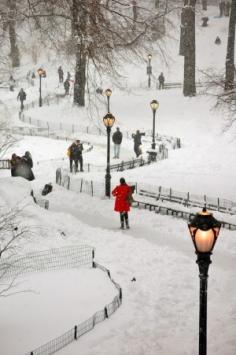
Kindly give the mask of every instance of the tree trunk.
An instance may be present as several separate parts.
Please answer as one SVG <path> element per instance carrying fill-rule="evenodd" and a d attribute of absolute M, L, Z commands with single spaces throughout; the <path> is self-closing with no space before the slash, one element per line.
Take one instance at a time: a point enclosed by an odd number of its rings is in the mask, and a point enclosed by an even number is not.
<path fill-rule="evenodd" d="M 235 37 L 236 14 L 236 0 L 232 0 L 231 7 L 229 22 L 228 37 L 227 50 L 226 59 L 226 63 L 225 84 L 225 90 L 229 90 L 233 89 L 234 85 L 234 75 L 235 71 L 234 60 Z"/>
<path fill-rule="evenodd" d="M 202 0 L 202 10 L 207 10 L 207 0 Z"/>
<path fill-rule="evenodd" d="M 86 56 L 85 51 L 84 44 L 77 46 L 76 57 L 75 77 L 74 90 L 74 103 L 79 105 L 80 106 L 85 106 L 85 97 L 86 77 Z"/>
<path fill-rule="evenodd" d="M 12 62 L 12 67 L 19 67 L 20 65 L 20 61 L 19 50 L 17 44 L 16 36 L 16 32 L 15 28 L 16 24 L 15 17 L 16 19 L 16 1 L 14 0 L 10 0 L 9 3 L 10 12 L 9 15 L 8 27 L 9 31 L 9 37 L 11 50 L 10 51 L 10 55 Z"/>
<path fill-rule="evenodd" d="M 195 96 L 196 92 L 195 77 L 195 4 L 196 0 L 189 0 L 184 2 L 186 3 L 183 9 L 183 15 L 182 17 L 184 29 L 184 52 L 183 50 L 184 56 L 184 79 L 183 92 L 184 96 Z"/>
<path fill-rule="evenodd" d="M 72 22 L 73 20 L 72 27 L 74 32 L 74 36 L 77 42 L 76 47 L 76 60 L 75 71 L 74 94 L 74 103 L 80 106 L 85 106 L 85 98 L 86 76 L 87 53 L 86 46 L 86 36 L 87 14 L 83 8 L 78 6 L 78 2 L 75 0 L 73 0 L 72 13 Z"/>

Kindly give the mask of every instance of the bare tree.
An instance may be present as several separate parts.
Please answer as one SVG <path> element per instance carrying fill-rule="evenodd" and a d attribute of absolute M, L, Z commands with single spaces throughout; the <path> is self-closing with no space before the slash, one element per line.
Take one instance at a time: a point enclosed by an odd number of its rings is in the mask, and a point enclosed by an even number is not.
<path fill-rule="evenodd" d="M 16 207 L 13 209 L 0 206 L 0 296 L 4 296 L 9 295 L 9 292 L 14 293 L 14 287 L 16 286 L 16 282 L 18 274 L 17 270 L 15 270 L 15 261 L 20 249 L 22 241 L 28 239 L 32 232 L 29 227 L 22 223 L 22 208 Z M 10 275 L 12 277 L 5 277 Z"/>
<path fill-rule="evenodd" d="M 75 77 L 74 102 L 80 106 L 85 106 L 85 91 L 89 70 L 88 66 L 91 65 L 98 73 L 108 73 L 114 77 L 118 72 L 119 61 L 124 59 L 126 55 L 129 58 L 129 53 L 135 56 L 139 57 L 147 53 L 145 47 L 152 45 L 152 29 L 158 30 L 157 22 L 163 23 L 162 18 L 166 15 L 167 7 L 163 6 L 157 11 L 153 11 L 150 7 L 135 6 L 135 15 L 133 6 L 129 0 L 112 0 L 108 1 L 96 0 L 39 0 L 36 2 L 29 0 L 28 17 L 37 20 L 44 32 L 48 22 L 51 29 L 56 24 L 57 31 L 61 33 L 60 27 L 64 29 L 63 36 L 61 43 L 60 48 L 67 48 L 75 57 Z M 51 38 L 56 42 L 55 36 L 50 32 Z M 163 4 L 168 2 L 163 0 Z"/>

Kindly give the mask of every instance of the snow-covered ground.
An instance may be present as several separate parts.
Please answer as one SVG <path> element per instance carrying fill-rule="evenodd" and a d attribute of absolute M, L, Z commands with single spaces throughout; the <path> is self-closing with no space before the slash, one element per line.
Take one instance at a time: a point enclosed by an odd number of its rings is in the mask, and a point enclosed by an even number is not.
<path fill-rule="evenodd" d="M 12 206 L 26 198 L 27 204 L 22 212 L 22 219 L 28 225 L 38 229 L 36 233 L 22 245 L 21 253 L 75 244 L 87 244 L 96 248 L 96 260 L 110 270 L 113 277 L 122 286 L 124 298 L 122 306 L 113 316 L 74 343 L 59 352 L 60 355 L 91 354 L 104 355 L 108 354 L 121 355 L 186 355 L 198 353 L 198 315 L 199 287 L 198 268 L 195 262 L 196 257 L 185 221 L 133 208 L 130 214 L 131 230 L 119 231 L 119 216 L 113 212 L 113 200 L 102 199 L 65 190 L 55 184 L 55 171 L 58 166 L 68 165 L 66 152 L 69 142 L 37 137 L 24 137 L 8 151 L 8 156 L 14 152 L 20 155 L 29 150 L 33 155 L 36 180 L 31 183 L 21 179 L 6 178 L 10 171 L 0 171 L 0 203 Z M 121 174 L 129 181 L 144 182 L 150 185 L 171 187 L 177 190 L 236 200 L 235 182 L 236 178 L 234 131 L 224 132 L 225 120 L 221 113 L 212 109 L 215 103 L 212 97 L 198 95 L 194 98 L 184 98 L 180 90 L 157 91 L 153 88 L 149 90 L 144 88 L 145 68 L 130 66 L 127 71 L 127 84 L 132 83 L 131 90 L 123 91 L 112 87 L 111 110 L 121 131 L 150 130 L 152 125 L 151 99 L 158 99 L 160 105 L 157 115 L 157 133 L 181 137 L 182 146 L 180 150 L 169 151 L 169 158 L 147 167 L 126 171 Z M 113 292 L 106 279 L 95 276 L 86 270 L 77 270 L 82 280 L 75 286 L 72 280 L 73 271 L 57 272 L 55 283 L 53 274 L 31 276 L 20 289 L 33 288 L 35 293 L 15 295 L 9 298 L 0 298 L 0 306 L 4 311 L 0 321 L 1 354 L 6 355 L 23 354 L 71 328 L 106 303 L 106 297 L 110 300 Z M 235 232 L 222 229 L 213 254 L 209 274 L 208 313 L 208 355 L 234 355 L 236 351 L 236 273 L 236 245 Z M 203 54 L 196 59 L 199 69 L 213 68 L 223 70 L 227 32 L 227 18 L 215 18 L 218 13 L 218 7 L 208 7 L 209 27 L 203 29 L 197 21 L 197 50 Z M 68 122 L 77 124 L 81 121 L 85 127 L 92 122 L 85 109 L 76 114 L 76 110 L 67 98 L 58 106 L 37 108 L 26 113 L 39 120 Z M 78 138 L 93 143 L 94 149 L 84 155 L 84 161 L 106 167 L 106 137 L 77 132 Z M 42 209 L 27 198 L 31 187 L 38 194 L 46 182 L 53 182 L 53 191 L 47 197 L 49 201 L 49 210 Z M 2 92 L 6 97 L 4 109 L 13 125 L 19 124 L 14 95 Z M 172 61 L 169 81 L 179 81 L 183 77 L 182 58 Z M 121 159 L 126 160 L 134 156 L 132 140 L 125 139 L 122 144 Z M 79 174 L 88 179 L 104 182 L 105 171 Z M 93 117 L 93 122 L 99 126 L 106 111 L 105 102 L 98 104 L 100 114 Z M 49 74 L 44 83 L 49 93 L 56 85 L 56 76 L 47 84 Z M 178 43 L 174 42 L 168 45 L 174 59 L 178 52 Z M 28 88 L 28 101 L 37 97 L 37 88 Z M 121 173 L 112 173 L 112 186 L 117 185 Z M 213 39 L 220 34 L 222 47 L 215 46 Z M 167 73 L 154 56 L 153 66 Z M 12 341 L 12 329 L 16 329 L 17 339 Z M 82 297 L 69 299 L 72 292 Z M 29 305 L 27 312 L 21 307 L 23 303 Z M 65 309 L 66 302 L 70 304 L 69 310 Z M 31 328 L 30 335 L 25 332 Z M 54 296 L 58 302 L 54 304 Z M 38 306 L 33 303 L 35 298 Z"/>

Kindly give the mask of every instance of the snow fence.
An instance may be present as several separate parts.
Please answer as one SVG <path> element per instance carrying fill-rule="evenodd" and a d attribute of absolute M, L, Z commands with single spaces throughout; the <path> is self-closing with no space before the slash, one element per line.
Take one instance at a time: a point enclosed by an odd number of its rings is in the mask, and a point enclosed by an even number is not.
<path fill-rule="evenodd" d="M 14 257 L 0 260 L 0 280 L 8 280 L 13 287 L 15 279 L 21 275 L 28 273 L 43 272 L 57 270 L 61 270 L 79 267 L 83 265 L 90 265 L 94 268 L 98 268 L 107 274 L 107 275 L 117 290 L 117 294 L 110 303 L 105 305 L 103 309 L 99 310 L 88 319 L 74 326 L 69 330 L 63 334 L 52 340 L 27 353 L 26 355 L 50 355 L 55 353 L 94 328 L 96 324 L 100 323 L 111 316 L 122 304 L 122 290 L 119 284 L 112 279 L 110 271 L 103 266 L 94 261 L 95 251 L 93 247 L 86 245 L 74 245 L 61 248 L 56 248 L 35 253 L 30 253 L 18 258 Z"/>

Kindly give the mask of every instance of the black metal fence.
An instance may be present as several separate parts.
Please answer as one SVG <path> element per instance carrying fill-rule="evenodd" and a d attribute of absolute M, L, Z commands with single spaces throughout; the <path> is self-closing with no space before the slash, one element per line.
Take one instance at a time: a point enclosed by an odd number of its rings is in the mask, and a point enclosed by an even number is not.
<path fill-rule="evenodd" d="M 11 167 L 10 160 L 8 159 L 3 159 L 1 160 L 0 161 L 0 169 L 10 169 Z"/>
<path fill-rule="evenodd" d="M 141 158 L 134 159 L 127 161 L 123 161 L 119 163 L 110 165 L 110 169 L 111 171 L 115 171 L 117 172 L 135 168 L 150 164 L 154 162 L 156 162 L 150 159 L 150 157 L 146 158 L 147 159 Z M 156 160 L 158 161 L 169 158 L 168 157 L 168 149 L 163 146 L 165 145 L 160 145 L 161 148 L 158 153 L 157 151 Z"/>
<path fill-rule="evenodd" d="M 181 204 L 188 207 L 201 207 L 206 206 L 208 209 L 230 214 L 236 215 L 236 203 L 230 200 L 217 197 L 210 197 L 206 195 L 202 195 L 194 194 L 187 192 L 182 192 L 175 190 L 171 188 L 166 188 L 162 186 L 156 186 L 156 187 L 149 185 L 139 183 L 138 194 L 145 197 L 150 198 L 156 201 L 160 200 L 161 201 L 168 201 L 176 203 Z"/>
<path fill-rule="evenodd" d="M 6 279 L 13 278 L 28 272 L 32 272 L 58 270 L 69 268 L 75 268 L 84 265 L 90 265 L 94 268 L 98 268 L 106 273 L 117 290 L 117 294 L 112 301 L 94 314 L 88 319 L 83 322 L 76 325 L 66 332 L 58 337 L 27 353 L 26 355 L 49 355 L 53 354 L 79 338 L 84 334 L 93 329 L 95 325 L 110 317 L 122 304 L 122 290 L 119 284 L 112 279 L 110 271 L 103 266 L 94 261 L 95 251 L 92 247 L 85 245 L 78 245 L 68 247 L 53 249 L 40 252 L 27 254 L 26 256 L 19 258 L 5 261 L 1 258 L 0 263 L 0 275 Z"/>
<path fill-rule="evenodd" d="M 65 122 L 53 121 L 47 121 L 36 119 L 25 113 L 28 110 L 33 108 L 38 107 L 38 100 L 33 101 L 33 102 L 26 104 L 23 112 L 19 112 L 19 119 L 25 122 L 36 126 L 36 128 L 32 127 L 28 128 L 28 130 L 32 136 L 34 132 L 36 135 L 40 135 L 49 137 L 59 135 L 58 131 L 64 131 L 69 134 L 73 134 L 79 132 L 90 134 L 101 135 L 106 135 L 106 131 L 104 126 L 94 125 L 88 126 L 84 126 L 73 124 L 69 124 Z M 181 142 L 180 138 L 174 137 L 172 136 L 156 134 L 156 143 L 161 142 L 161 143 L 170 145 L 174 149 L 181 148 Z M 49 95 L 44 98 L 44 102 L 46 105 L 55 104 L 59 104 L 63 99 L 64 101 L 64 96 L 58 95 Z M 124 138 L 132 139 L 132 132 L 128 131 L 122 131 Z M 145 135 L 151 137 L 153 131 L 147 130 Z M 145 141 L 145 138 L 142 140 Z"/>
<path fill-rule="evenodd" d="M 136 194 L 134 198 L 137 203 L 136 205 L 161 213 L 161 211 L 168 215 L 179 216 L 185 219 L 185 215 L 190 216 L 191 212 L 182 210 L 175 206 L 172 207 L 168 206 L 160 206 L 160 201 L 167 201 L 175 203 L 177 202 L 186 208 L 193 207 L 199 207 L 201 208 L 205 206 L 210 210 L 214 210 L 225 213 L 235 215 L 236 211 L 235 207 L 236 203 L 225 199 L 214 198 L 204 195 L 188 194 L 190 193 L 181 192 L 171 189 L 167 189 L 163 187 L 154 187 L 150 185 L 139 183 L 139 184 L 131 182 L 135 187 Z M 104 183 L 96 181 L 81 179 L 71 177 L 64 171 L 58 168 L 56 172 L 56 183 L 66 188 L 79 193 L 85 193 L 92 196 L 105 197 L 105 188 Z M 236 230 L 236 225 L 227 221 L 221 221 L 223 227 L 232 230 Z M 219 201 L 219 206 L 214 204 L 214 201 Z M 186 204 L 186 196 L 188 196 L 188 201 Z M 205 203 L 206 200 L 209 203 Z"/>

